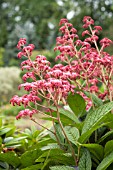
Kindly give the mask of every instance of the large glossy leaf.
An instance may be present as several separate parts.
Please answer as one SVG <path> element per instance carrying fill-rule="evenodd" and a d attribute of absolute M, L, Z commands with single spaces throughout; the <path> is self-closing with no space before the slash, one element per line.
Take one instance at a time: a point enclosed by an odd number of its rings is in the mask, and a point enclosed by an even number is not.
<path fill-rule="evenodd" d="M 11 165 L 15 167 L 16 167 L 20 164 L 20 160 L 18 156 L 13 152 L 8 152 L 6 153 L 0 153 L 0 161 L 6 162 Z"/>
<path fill-rule="evenodd" d="M 90 153 L 87 149 L 84 149 L 83 152 L 81 159 L 80 157 L 79 166 L 79 170 L 91 170 L 92 165 Z"/>
<path fill-rule="evenodd" d="M 83 98 L 83 97 L 76 93 L 77 94 L 72 95 L 72 94 L 69 95 L 67 99 L 69 106 L 73 112 L 74 112 L 77 117 L 79 117 L 83 115 L 85 111 L 86 106 L 85 101 Z"/>
<path fill-rule="evenodd" d="M 104 155 L 104 150 L 103 146 L 102 146 L 98 144 L 82 144 L 82 146 L 83 146 L 89 149 L 89 150 L 98 160 L 102 160 Z"/>
<path fill-rule="evenodd" d="M 110 154 L 106 156 L 98 166 L 96 170 L 106 170 L 107 168 L 107 166 L 108 168 L 110 164 L 113 163 L 113 152 L 110 153 Z"/>
<path fill-rule="evenodd" d="M 106 119 L 107 115 L 109 112 L 110 111 L 113 109 L 113 102 L 108 102 L 110 103 L 107 103 L 103 105 L 98 108 L 97 107 L 94 111 L 93 109 L 86 118 L 86 119 L 84 123 L 84 125 L 82 129 L 82 134 L 80 138 L 79 137 L 79 142 L 84 143 L 86 140 L 87 142 L 87 140 L 92 133 L 94 131 L 100 127 L 101 127 L 104 120 Z M 104 123 L 103 125 L 105 125 Z"/>
<path fill-rule="evenodd" d="M 73 144 L 77 145 L 78 144 L 77 141 L 79 137 L 79 130 L 75 127 L 66 126 L 64 129 L 66 134 L 68 138 Z"/>

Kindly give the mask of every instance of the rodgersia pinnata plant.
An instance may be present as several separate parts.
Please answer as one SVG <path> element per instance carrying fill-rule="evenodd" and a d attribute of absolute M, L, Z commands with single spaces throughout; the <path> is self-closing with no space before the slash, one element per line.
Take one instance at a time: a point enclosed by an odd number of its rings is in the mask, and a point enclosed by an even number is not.
<path fill-rule="evenodd" d="M 113 45 L 113 41 L 106 37 L 100 40 L 99 38 L 99 34 L 102 30 L 101 26 L 95 26 L 94 20 L 90 16 L 85 16 L 83 20 L 83 26 L 84 30 L 82 33 L 82 37 L 84 37 L 84 41 L 80 40 L 76 30 L 71 23 L 69 23 L 67 19 L 61 19 L 60 24 L 59 22 L 60 28 L 61 36 L 56 38 L 56 47 L 53 49 L 59 51 L 59 55 L 54 60 L 60 60 L 60 64 L 55 64 L 52 68 L 50 62 L 45 58 L 47 57 L 41 55 L 37 55 L 35 60 L 32 60 L 32 52 L 35 48 L 33 44 L 26 45 L 27 43 L 25 38 L 21 38 L 18 43 L 17 47 L 20 51 L 17 56 L 20 58 L 23 56 L 27 59 L 21 63 L 21 70 L 27 70 L 26 74 L 24 74 L 22 78 L 24 83 L 19 85 L 19 89 L 23 88 L 27 93 L 20 97 L 16 95 L 9 101 L 14 105 L 24 105 L 25 110 L 20 111 L 16 118 L 18 119 L 25 116 L 29 116 L 31 120 L 35 122 L 40 125 L 33 115 L 39 113 L 51 120 L 54 126 L 50 129 L 45 127 L 49 132 L 53 134 L 58 145 L 63 149 L 62 145 L 66 145 L 65 142 L 62 144 L 57 132 L 57 126 L 58 124 L 60 129 L 62 138 L 67 142 L 67 151 L 71 153 L 77 167 L 79 164 L 79 169 L 83 170 L 82 163 L 87 164 L 86 157 L 90 163 L 86 167 L 87 170 L 90 170 L 92 166 L 98 170 L 102 169 L 103 162 L 105 163 L 104 152 L 102 151 L 104 146 L 99 144 L 98 140 L 104 133 L 104 128 L 101 134 L 100 132 L 105 124 L 107 125 L 105 129 L 108 133 L 112 128 L 110 121 L 113 120 L 111 112 L 113 108 L 113 57 L 109 53 L 105 52 L 105 48 L 111 45 Z M 97 159 L 97 151 L 100 148 L 101 156 Z M 64 116 L 72 122 L 66 122 L 62 116 Z M 111 163 L 106 163 L 105 167 L 108 167 Z M 43 104 L 42 100 L 46 100 L 46 104 Z M 93 148 L 95 150 L 96 154 L 92 153 Z M 91 159 L 95 161 L 91 164 Z M 33 81 L 28 82 L 29 78 Z M 87 143 L 96 143 L 92 145 Z M 50 169 L 54 170 L 54 167 Z M 40 126 L 44 127 L 43 125 Z"/>

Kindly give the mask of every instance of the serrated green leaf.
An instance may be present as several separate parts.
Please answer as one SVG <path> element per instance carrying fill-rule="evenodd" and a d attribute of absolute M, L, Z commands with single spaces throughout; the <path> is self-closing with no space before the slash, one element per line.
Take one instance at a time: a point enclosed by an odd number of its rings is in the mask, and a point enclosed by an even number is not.
<path fill-rule="evenodd" d="M 79 142 L 84 143 L 89 137 L 92 133 L 94 131 L 100 127 L 102 126 L 102 122 L 106 119 L 107 115 L 109 112 L 110 111 L 113 109 L 113 101 L 108 103 L 107 103 L 103 105 L 98 108 L 97 108 L 89 113 L 89 114 L 86 118 L 85 123 L 84 121 L 84 125 L 82 129 L 82 134 L 80 138 L 78 140 Z"/>
<path fill-rule="evenodd" d="M 16 167 L 20 164 L 20 160 L 18 156 L 13 152 L 8 152 L 6 153 L 0 153 L 0 161 L 6 162 L 11 165 L 15 167 Z"/>
<path fill-rule="evenodd" d="M 20 159 L 22 166 L 25 167 L 29 166 L 34 164 L 36 159 L 40 156 L 41 152 L 42 151 L 38 149 L 36 150 L 37 149 L 34 150 L 30 151 L 32 150 L 28 151 L 27 151 L 23 154 L 22 155 Z"/>
<path fill-rule="evenodd" d="M 79 137 L 79 130 L 75 127 L 66 126 L 64 129 L 66 134 L 68 138 L 73 144 L 77 145 L 78 144 L 77 141 Z"/>
<path fill-rule="evenodd" d="M 51 169 L 49 170 L 76 170 L 76 169 L 70 166 L 54 166 L 49 168 Z"/>
<path fill-rule="evenodd" d="M 42 151 L 46 150 L 55 149 L 60 149 L 59 145 L 55 143 L 50 143 L 52 144 L 48 144 L 48 145 L 41 148 Z"/>
<path fill-rule="evenodd" d="M 83 153 L 80 159 L 79 164 L 79 170 L 91 170 L 92 165 L 90 153 L 87 149 L 84 148 Z"/>
<path fill-rule="evenodd" d="M 68 96 L 67 101 L 69 105 L 69 106 L 73 112 L 74 112 L 77 117 L 78 117 L 82 116 L 85 112 L 86 104 L 85 103 L 85 99 L 84 101 L 83 97 L 76 93 L 76 94 L 73 95 L 71 94 Z"/>
<path fill-rule="evenodd" d="M 110 154 L 106 156 L 98 166 L 96 170 L 106 170 L 108 168 L 106 167 L 110 167 L 109 166 L 113 161 L 113 152 L 110 153 Z"/>
<path fill-rule="evenodd" d="M 113 151 L 113 140 L 111 140 L 107 142 L 105 146 L 104 150 L 105 156 L 104 154 L 105 157 Z"/>
<path fill-rule="evenodd" d="M 89 149 L 89 150 L 98 160 L 102 160 L 104 155 L 104 150 L 103 146 L 102 146 L 98 144 L 82 144 L 82 146 L 83 146 Z"/>
<path fill-rule="evenodd" d="M 54 126 L 56 131 L 56 134 L 61 144 L 65 143 L 64 142 L 64 136 L 62 132 L 62 130 L 59 124 L 55 124 Z"/>

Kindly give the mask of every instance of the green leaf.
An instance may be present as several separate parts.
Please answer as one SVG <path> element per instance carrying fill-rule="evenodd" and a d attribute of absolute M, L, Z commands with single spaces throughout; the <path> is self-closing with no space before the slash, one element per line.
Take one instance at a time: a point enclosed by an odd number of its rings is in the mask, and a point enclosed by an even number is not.
<path fill-rule="evenodd" d="M 76 123 L 80 123 L 80 122 L 77 117 L 73 112 L 71 112 L 68 110 L 61 108 L 59 108 L 59 113 L 63 115 L 65 116 L 63 117 L 67 117 L 70 121 L 71 119 L 71 123 L 72 121 Z M 51 107 L 49 108 L 55 111 L 56 111 L 58 110 L 54 107 Z"/>
<path fill-rule="evenodd" d="M 100 127 L 103 126 L 104 124 L 102 125 L 102 122 L 106 119 L 107 115 L 109 112 L 110 111 L 113 109 L 113 101 L 108 103 L 107 103 L 99 107 L 94 110 L 93 110 L 88 114 L 84 123 L 84 125 L 82 129 L 82 134 L 80 138 L 78 140 L 79 142 L 84 143 L 86 140 L 87 142 L 87 140 L 92 133 L 94 131 Z"/>
<path fill-rule="evenodd" d="M 53 149 L 60 149 L 59 145 L 56 143 L 50 143 L 52 144 L 48 144 L 48 145 L 41 148 L 42 151 Z"/>
<path fill-rule="evenodd" d="M 49 168 L 51 169 L 49 170 L 76 170 L 76 169 L 70 166 L 54 166 Z"/>
<path fill-rule="evenodd" d="M 22 160 L 20 160 L 23 167 L 26 167 L 34 164 L 36 159 L 38 158 L 41 153 L 41 151 L 39 149 L 35 150 L 37 149 L 30 151 L 26 151 L 23 155 L 22 153 L 21 159 Z"/>
<path fill-rule="evenodd" d="M 78 117 L 82 116 L 85 112 L 86 104 L 85 103 L 85 99 L 84 101 L 83 97 L 76 93 L 77 94 L 72 95 L 72 94 L 69 95 L 67 99 L 69 106 L 73 112 L 74 112 L 77 117 Z"/>
<path fill-rule="evenodd" d="M 98 166 L 96 170 L 106 170 L 108 168 L 106 167 L 110 167 L 109 166 L 113 161 L 113 152 L 110 153 L 110 154 L 106 156 Z"/>
<path fill-rule="evenodd" d="M 107 142 L 105 146 L 104 150 L 105 156 L 104 154 L 105 157 L 113 151 L 113 140 L 111 140 Z"/>
<path fill-rule="evenodd" d="M 49 153 L 49 157 L 53 157 L 51 158 L 56 157 L 60 157 L 58 156 L 63 155 L 64 151 L 60 149 L 54 149 L 50 150 L 47 150 L 42 153 L 38 158 L 38 159 L 35 160 L 35 162 L 40 162 L 40 159 L 45 158 L 48 156 L 48 152 Z"/>
<path fill-rule="evenodd" d="M 0 161 L 6 162 L 11 165 L 15 167 L 16 167 L 20 164 L 20 160 L 17 155 L 13 152 L 8 152 L 6 153 L 0 153 Z"/>
<path fill-rule="evenodd" d="M 73 144 L 77 145 L 78 144 L 77 141 L 79 137 L 79 132 L 77 128 L 75 127 L 66 126 L 64 129 L 66 134 L 68 138 Z"/>
<path fill-rule="evenodd" d="M 3 127 L 0 129 L 0 136 L 1 136 L 7 133 L 11 130 L 11 128 L 7 128 Z"/>
<path fill-rule="evenodd" d="M 56 131 L 56 134 L 61 144 L 65 143 L 64 142 L 64 136 L 62 132 L 62 130 L 59 124 L 55 124 L 54 126 Z"/>
<path fill-rule="evenodd" d="M 30 166 L 29 166 L 25 168 L 21 169 L 22 170 L 40 170 L 43 165 L 44 164 L 38 164 Z"/>
<path fill-rule="evenodd" d="M 89 149 L 89 150 L 98 160 L 102 160 L 104 155 L 104 149 L 101 145 L 97 144 L 82 144 L 82 146 L 83 146 Z"/>
<path fill-rule="evenodd" d="M 80 159 L 79 164 L 79 170 L 91 170 L 92 165 L 90 153 L 87 149 L 84 148 L 82 156 Z"/>
<path fill-rule="evenodd" d="M 73 165 L 75 163 L 73 157 L 72 159 L 72 155 L 69 153 L 64 153 L 64 151 L 60 149 L 51 149 L 53 150 L 48 150 L 44 151 L 44 153 L 36 159 L 35 163 L 36 162 L 43 162 L 47 159 L 49 159 L 54 163 L 58 163 L 56 164 L 60 163 L 66 165 Z"/>

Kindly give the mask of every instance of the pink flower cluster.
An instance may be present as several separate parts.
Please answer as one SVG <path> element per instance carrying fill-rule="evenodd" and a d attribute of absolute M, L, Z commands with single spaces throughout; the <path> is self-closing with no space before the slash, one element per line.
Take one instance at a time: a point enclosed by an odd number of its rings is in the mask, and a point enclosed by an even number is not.
<path fill-rule="evenodd" d="M 33 51 L 35 47 L 34 44 L 30 44 L 27 46 L 25 46 L 26 42 L 26 39 L 24 38 L 20 38 L 20 39 L 17 45 L 17 47 L 20 51 L 22 48 L 22 51 L 18 53 L 17 57 L 20 58 L 23 56 L 27 57 L 25 56 L 31 56 L 32 55 L 32 51 Z"/>
<path fill-rule="evenodd" d="M 57 64 L 51 67 L 49 61 L 47 61 L 46 57 L 41 55 L 36 56 L 36 58 L 33 62 L 31 59 L 32 52 L 34 48 L 33 44 L 26 45 L 26 38 L 21 38 L 18 43 L 17 48 L 21 50 L 18 54 L 18 58 L 21 58 L 23 56 L 27 57 L 27 60 L 23 61 L 21 65 L 22 70 L 26 69 L 27 73 L 22 78 L 25 83 L 24 83 L 19 86 L 19 90 L 22 86 L 30 94 L 24 95 L 22 97 L 14 96 L 11 100 L 12 105 L 19 105 L 23 104 L 25 106 L 23 107 L 30 106 L 30 101 L 37 105 L 40 100 L 44 98 L 48 102 L 48 106 L 52 104 L 57 105 L 61 104 L 66 105 L 66 100 L 69 92 L 75 93 L 75 89 L 85 100 L 87 104 L 86 111 L 92 106 L 92 99 L 86 96 L 84 92 L 85 91 L 92 93 L 96 95 L 103 100 L 112 100 L 113 96 L 113 83 L 112 79 L 113 73 L 113 56 L 106 52 L 104 52 L 104 49 L 113 43 L 110 39 L 106 38 L 99 40 L 99 32 L 103 29 L 99 26 L 94 26 L 94 21 L 90 16 L 85 16 L 83 20 L 84 25 L 83 26 L 86 30 L 82 34 L 83 37 L 86 36 L 83 41 L 80 40 L 76 30 L 71 23 L 69 23 L 67 19 L 61 19 L 60 24 L 58 24 L 62 27 L 58 30 L 63 34 L 61 36 L 57 37 L 56 42 L 56 47 L 53 49 L 59 51 L 59 55 L 55 58 L 61 60 L 62 64 Z M 17 117 L 20 118 L 27 115 L 32 116 L 35 111 L 33 110 L 30 111 L 26 108 L 25 111 L 21 111 Z M 28 78 L 32 79 L 31 83 L 26 82 Z M 98 47 L 98 43 L 100 43 L 100 47 Z M 100 90 L 99 86 L 103 87 Z"/>

